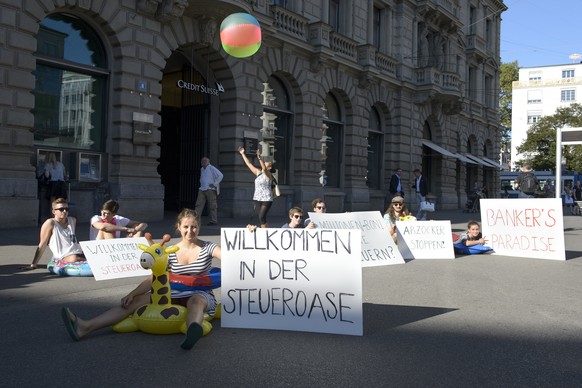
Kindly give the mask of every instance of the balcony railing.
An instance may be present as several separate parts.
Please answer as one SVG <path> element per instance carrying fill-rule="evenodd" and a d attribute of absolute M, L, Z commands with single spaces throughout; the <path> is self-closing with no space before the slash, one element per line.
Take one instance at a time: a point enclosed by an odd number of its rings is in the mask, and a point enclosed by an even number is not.
<path fill-rule="evenodd" d="M 357 58 L 357 42 L 342 35 L 336 32 L 330 32 L 330 48 L 335 52 L 343 55 L 351 59 L 356 60 Z"/>
<path fill-rule="evenodd" d="M 392 58 L 380 52 L 376 52 L 375 57 L 375 63 L 377 68 L 388 73 L 393 76 L 396 76 L 396 61 Z"/>
<path fill-rule="evenodd" d="M 515 88 L 521 87 L 544 86 L 574 85 L 582 84 L 582 77 L 571 77 L 567 78 L 560 78 L 536 80 L 520 81 L 513 81 L 512 86 Z"/>
<path fill-rule="evenodd" d="M 305 41 L 307 37 L 307 27 L 308 19 L 305 18 L 295 13 L 277 5 L 272 5 L 270 8 L 274 22 L 273 25 L 280 31 L 288 34 Z"/>

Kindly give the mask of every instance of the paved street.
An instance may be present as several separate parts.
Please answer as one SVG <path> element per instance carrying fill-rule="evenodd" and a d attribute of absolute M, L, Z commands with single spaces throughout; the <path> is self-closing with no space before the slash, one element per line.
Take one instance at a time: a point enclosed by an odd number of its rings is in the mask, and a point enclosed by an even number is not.
<path fill-rule="evenodd" d="M 190 351 L 181 350 L 182 335 L 119 334 L 107 329 L 95 333 L 78 343 L 71 340 L 61 322 L 60 307 L 67 306 L 82 317 L 90 317 L 115 304 L 141 280 L 134 278 L 97 282 L 92 278 L 69 278 L 52 275 L 44 267 L 48 261 L 48 249 L 41 261 L 43 268 L 28 272 L 19 271 L 19 265 L 30 263 L 38 238 L 39 228 L 0 231 L 0 304 L 4 312 L 0 317 L 0 387 L 142 386 L 147 387 L 188 386 L 219 387 L 362 387 L 484 386 L 571 387 L 580 386 L 582 379 L 582 217 L 565 216 L 566 262 L 497 256 L 459 256 L 454 260 L 414 260 L 405 264 L 363 269 L 364 337 L 312 333 L 221 328 L 219 319 L 214 322 L 214 330 Z M 454 232 L 464 231 L 467 219 L 479 219 L 478 214 L 467 214 L 460 211 L 434 212 L 433 219 L 451 220 Z M 156 241 L 164 233 L 173 233 L 174 215 L 169 213 L 165 221 L 149 225 Z M 219 242 L 219 227 L 204 227 L 202 231 L 203 238 Z M 243 227 L 246 220 L 220 220 L 222 226 Z M 88 238 L 88 224 L 79 224 L 78 239 Z"/>

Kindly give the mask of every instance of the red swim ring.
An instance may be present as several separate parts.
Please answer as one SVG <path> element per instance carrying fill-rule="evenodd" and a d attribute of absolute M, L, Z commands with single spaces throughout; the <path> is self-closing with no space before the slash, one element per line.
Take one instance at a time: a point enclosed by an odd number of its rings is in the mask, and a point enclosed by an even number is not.
<path fill-rule="evenodd" d="M 208 290 L 218 288 L 221 286 L 221 269 L 217 267 L 214 267 L 206 274 L 196 276 L 190 275 L 178 275 L 170 272 L 169 275 L 171 289 L 179 291 L 198 290 Z"/>

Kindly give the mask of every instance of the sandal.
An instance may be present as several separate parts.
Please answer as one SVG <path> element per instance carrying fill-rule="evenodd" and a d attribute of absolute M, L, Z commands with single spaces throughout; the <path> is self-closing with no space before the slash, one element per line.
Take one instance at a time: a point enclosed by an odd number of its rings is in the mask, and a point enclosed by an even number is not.
<path fill-rule="evenodd" d="M 74 341 L 79 341 L 80 337 L 77 331 L 77 319 L 76 315 L 71 312 L 66 306 L 61 309 L 61 316 L 66 329 L 69 334 Z"/>
<path fill-rule="evenodd" d="M 23 267 L 21 267 L 21 270 L 29 271 L 30 270 L 34 270 L 38 268 L 37 265 L 31 264 Z"/>

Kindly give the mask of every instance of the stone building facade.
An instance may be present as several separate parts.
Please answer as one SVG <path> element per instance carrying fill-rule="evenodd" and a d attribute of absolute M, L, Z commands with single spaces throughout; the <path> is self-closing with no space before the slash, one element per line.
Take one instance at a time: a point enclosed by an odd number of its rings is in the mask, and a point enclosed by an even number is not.
<path fill-rule="evenodd" d="M 461 208 L 474 181 L 482 182 L 495 192 L 499 152 L 498 127 L 499 31 L 504 2 L 496 0 L 323 0 L 301 1 L 232 0 L 33 0 L 22 2 L 0 0 L 0 175 L 1 179 L 0 200 L 6 227 L 33 226 L 48 216 L 48 202 L 36 180 L 48 152 L 55 152 L 69 172 L 70 201 L 78 219 L 88 220 L 108 197 L 119 201 L 123 215 L 146 221 L 160 220 L 166 210 L 194 207 L 201 157 L 207 155 L 224 174 L 219 201 L 220 216 L 252 217 L 253 178 L 236 151 L 242 144 L 249 153 L 260 144 L 263 156 L 274 161 L 282 196 L 276 200 L 269 218 L 285 220 L 286 210 L 295 204 L 307 208 L 314 197 L 324 197 L 331 211 L 383 210 L 390 174 L 401 167 L 408 200 L 412 198 L 413 169 L 422 168 L 439 209 Z M 241 59 L 230 56 L 221 48 L 220 25 L 226 16 L 239 12 L 252 14 L 262 26 L 262 45 L 255 55 Z"/>

